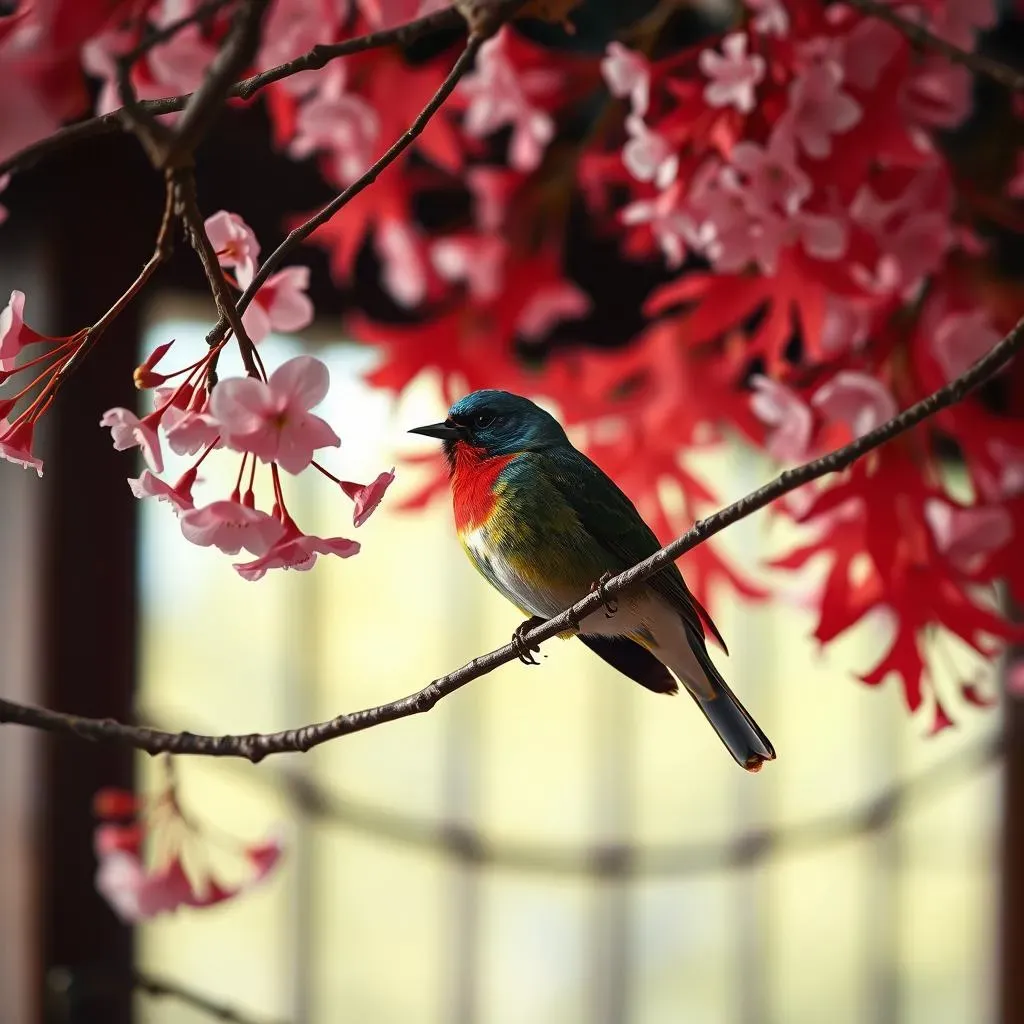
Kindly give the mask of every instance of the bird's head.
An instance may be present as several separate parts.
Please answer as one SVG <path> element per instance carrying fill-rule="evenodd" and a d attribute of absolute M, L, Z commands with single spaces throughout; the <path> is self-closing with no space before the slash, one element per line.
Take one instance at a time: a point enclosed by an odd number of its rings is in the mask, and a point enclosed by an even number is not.
<path fill-rule="evenodd" d="M 530 400 L 512 393 L 498 390 L 478 390 L 458 400 L 451 408 L 445 421 L 416 428 L 408 431 L 442 440 L 449 463 L 453 465 L 458 445 L 463 444 L 488 457 L 542 450 L 569 443 L 564 430 L 553 417 Z"/>

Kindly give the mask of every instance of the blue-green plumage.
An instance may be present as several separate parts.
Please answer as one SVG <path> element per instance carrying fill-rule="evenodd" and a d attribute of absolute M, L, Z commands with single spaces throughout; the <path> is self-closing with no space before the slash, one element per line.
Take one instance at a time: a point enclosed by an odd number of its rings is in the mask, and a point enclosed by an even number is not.
<path fill-rule="evenodd" d="M 502 391 L 477 391 L 455 403 L 446 421 L 414 431 L 443 439 L 450 467 L 456 527 L 468 554 L 488 581 L 527 614 L 550 619 L 587 593 L 605 573 L 618 573 L 658 551 L 659 543 L 630 500 L 590 459 L 574 448 L 555 419 L 527 399 Z M 771 744 L 722 679 L 706 650 L 704 624 L 721 640 L 710 619 L 690 592 L 674 563 L 646 582 L 619 595 L 615 614 L 598 611 L 580 623 L 579 639 L 613 667 L 646 687 L 659 692 L 675 692 L 674 672 L 700 707 L 736 760 L 751 771 L 776 755 Z"/>

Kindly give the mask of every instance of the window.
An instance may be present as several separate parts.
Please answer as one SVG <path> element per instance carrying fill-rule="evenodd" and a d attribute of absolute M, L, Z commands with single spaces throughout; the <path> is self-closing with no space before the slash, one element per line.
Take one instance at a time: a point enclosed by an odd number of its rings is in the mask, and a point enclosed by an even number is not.
<path fill-rule="evenodd" d="M 1000 773 L 985 744 L 997 727 L 996 711 L 967 715 L 962 725 L 926 741 L 923 722 L 907 719 L 895 683 L 874 691 L 852 680 L 885 639 L 881 629 L 863 629 L 818 655 L 809 614 L 790 603 L 744 604 L 727 595 L 714 610 L 733 655 L 716 659 L 776 744 L 780 759 L 754 778 L 738 770 L 687 699 L 658 697 L 623 680 L 576 642 L 545 644 L 540 668 L 505 667 L 445 700 L 431 712 L 261 765 L 179 758 L 183 798 L 199 820 L 253 840 L 283 822 L 290 844 L 284 865 L 266 886 L 235 904 L 155 921 L 139 930 L 138 962 L 262 1017 L 299 1022 L 398 1024 L 579 1024 L 777 1021 L 837 1024 L 894 1021 L 982 1021 L 989 1013 L 995 922 L 994 863 Z M 456 544 L 446 501 L 411 514 L 397 509 L 418 471 L 399 465 L 399 481 L 373 519 L 354 533 L 347 499 L 309 473 L 286 483 L 298 522 L 312 531 L 355 536 L 365 547 L 355 559 L 324 559 L 310 574 L 276 573 L 254 585 L 237 578 L 225 556 L 184 543 L 167 506 L 144 502 L 141 712 L 163 727 L 236 732 L 284 728 L 401 696 L 510 637 L 518 614 L 477 577 Z M 395 463 L 407 426 L 438 419 L 439 399 L 426 383 L 396 406 L 358 381 L 373 356 L 352 345 L 332 343 L 321 348 L 334 384 L 322 412 L 343 439 L 325 461 L 350 479 L 365 480 Z M 201 352 L 206 322 L 173 303 L 154 312 L 145 348 L 174 336 L 181 348 Z M 727 532 L 724 548 L 746 567 L 777 543 L 780 526 L 761 514 Z M 739 495 L 769 476 L 769 466 L 740 451 L 711 466 L 720 494 Z M 871 829 L 865 809 L 902 780 L 925 779 Z M 189 1010 L 140 997 L 142 1020 L 188 1024 Z M 233 459 L 210 460 L 203 471 L 230 491 Z M 272 338 L 261 349 L 271 365 L 298 349 Z"/>

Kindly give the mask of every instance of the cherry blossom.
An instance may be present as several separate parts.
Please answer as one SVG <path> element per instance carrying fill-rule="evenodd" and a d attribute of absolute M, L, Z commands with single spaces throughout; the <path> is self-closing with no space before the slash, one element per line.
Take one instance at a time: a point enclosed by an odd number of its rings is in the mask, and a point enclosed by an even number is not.
<path fill-rule="evenodd" d="M 353 518 L 353 525 L 357 527 L 361 526 L 377 508 L 382 500 L 388 488 L 395 479 L 394 467 L 392 470 L 379 474 L 370 484 L 363 485 L 347 481 L 340 481 L 339 485 L 344 493 L 354 501 Z"/>
<path fill-rule="evenodd" d="M 661 189 L 667 188 L 675 179 L 679 165 L 678 157 L 667 140 L 658 133 L 650 130 L 641 117 L 632 114 L 626 121 L 626 127 L 630 137 L 623 149 L 623 162 L 632 175 L 639 181 L 652 181 Z"/>
<path fill-rule="evenodd" d="M 43 461 L 32 453 L 34 426 L 33 420 L 23 420 L 12 424 L 0 417 L 0 458 L 25 468 L 34 468 L 40 478 L 43 474 Z"/>
<path fill-rule="evenodd" d="M 986 557 L 1004 547 L 1013 537 L 1013 521 L 1005 508 L 989 506 L 962 507 L 947 500 L 931 499 L 924 505 L 924 514 L 939 549 L 958 570 L 971 574 Z"/>
<path fill-rule="evenodd" d="M 765 448 L 775 460 L 782 463 L 795 463 L 803 461 L 807 457 L 813 430 L 813 417 L 810 409 L 802 399 L 786 386 L 762 375 L 756 375 L 750 379 L 754 391 L 751 397 L 751 407 L 756 416 L 770 428 Z"/>
<path fill-rule="evenodd" d="M 642 54 L 627 48 L 614 40 L 608 44 L 605 58 L 601 62 L 602 74 L 612 95 L 621 98 L 629 97 L 633 114 L 642 117 L 647 111 L 649 103 L 650 83 L 650 64 Z"/>
<path fill-rule="evenodd" d="M 1001 338 L 1001 334 L 992 327 L 987 312 L 979 309 L 966 313 L 951 313 L 944 317 L 934 331 L 932 345 L 935 356 L 947 380 L 953 380 L 990 351 Z"/>
<path fill-rule="evenodd" d="M 163 471 L 163 460 L 159 437 L 157 431 L 161 415 L 161 410 L 140 419 L 130 410 L 118 407 L 106 411 L 98 425 L 111 428 L 112 441 L 115 450 L 122 451 L 135 447 L 139 447 L 151 471 L 157 474 Z"/>
<path fill-rule="evenodd" d="M 284 534 L 260 557 L 253 561 L 235 564 L 236 571 L 246 580 L 255 581 L 260 579 L 271 569 L 291 569 L 299 571 L 309 571 L 316 563 L 319 555 L 331 554 L 344 558 L 354 555 L 361 549 L 359 543 L 342 537 L 324 538 L 302 534 L 294 525 L 286 526 Z"/>
<path fill-rule="evenodd" d="M 317 448 L 340 445 L 340 439 L 325 421 L 309 411 L 323 400 L 329 388 L 329 371 L 321 361 L 311 356 L 297 356 L 282 364 L 266 382 L 250 378 L 229 378 L 218 383 L 210 398 L 210 412 L 219 427 L 225 444 L 236 451 L 249 452 L 264 462 L 274 462 L 287 472 L 297 474 L 309 465 Z"/>
<path fill-rule="evenodd" d="M 732 106 L 741 113 L 748 114 L 755 108 L 755 89 L 765 76 L 765 61 L 760 55 L 747 55 L 748 36 L 743 33 L 733 33 L 725 38 L 722 43 L 723 55 L 709 48 L 700 53 L 699 68 L 709 80 L 703 94 L 706 103 L 713 107 Z"/>
<path fill-rule="evenodd" d="M 172 786 L 148 802 L 150 812 L 142 818 L 143 803 L 129 793 L 107 790 L 99 792 L 93 806 L 101 821 L 94 832 L 93 845 L 97 863 L 95 888 L 122 920 L 131 925 L 185 907 L 199 909 L 222 903 L 254 888 L 269 876 L 283 855 L 283 844 L 276 838 L 250 845 L 236 843 L 235 858 L 248 866 L 248 876 L 237 886 L 225 887 L 207 873 L 185 868 L 185 850 L 203 842 L 203 829 L 182 815 Z M 151 836 L 158 841 L 156 855 L 146 857 L 144 847 Z M 217 844 L 223 846 L 227 837 L 221 836 Z"/>
<path fill-rule="evenodd" d="M 18 356 L 24 347 L 45 340 L 44 338 L 25 324 L 23 319 L 25 294 L 18 290 L 14 290 L 7 305 L 0 312 L 0 372 L 9 372 L 14 370 Z"/>
<path fill-rule="evenodd" d="M 401 221 L 389 219 L 379 229 L 376 236 L 376 245 L 383 262 L 382 280 L 389 293 L 402 306 L 412 308 L 421 304 L 427 294 L 428 280 L 422 243 L 412 229 Z"/>
<path fill-rule="evenodd" d="M 377 149 L 381 128 L 379 115 L 370 103 L 357 93 L 347 91 L 347 75 L 341 64 L 330 65 L 298 110 L 295 133 L 289 148 L 293 156 L 301 158 L 323 150 L 327 155 L 333 177 L 344 185 L 353 183 L 372 163 Z"/>
<path fill-rule="evenodd" d="M 895 400 L 885 386 L 874 377 L 864 373 L 850 370 L 842 370 L 815 392 L 811 402 L 830 422 L 842 422 L 846 424 L 855 438 L 869 432 L 895 416 L 898 410 Z"/>
<path fill-rule="evenodd" d="M 206 506 L 184 510 L 179 518 L 182 534 L 188 541 L 199 546 L 215 546 L 228 555 L 237 555 L 243 548 L 254 555 L 264 556 L 285 532 L 280 520 L 236 500 L 217 500 Z"/>
<path fill-rule="evenodd" d="M 790 21 L 784 0 L 745 0 L 745 5 L 756 14 L 751 20 L 751 26 L 756 32 L 766 35 L 784 37 L 789 34 Z"/>
<path fill-rule="evenodd" d="M 205 227 L 210 241 L 216 251 L 220 265 L 226 268 L 234 268 L 238 284 L 244 288 L 252 281 L 258 262 L 260 245 L 251 229 L 239 215 L 222 210 L 205 219 Z"/>
<path fill-rule="evenodd" d="M 558 84 L 558 77 L 545 70 L 519 72 L 508 56 L 508 28 L 503 28 L 482 46 L 477 57 L 476 70 L 461 81 L 459 91 L 470 100 L 465 116 L 465 130 L 470 136 L 485 137 L 506 126 L 511 127 L 512 136 L 509 148 L 509 163 L 519 172 L 533 171 L 539 164 L 545 148 L 555 134 L 554 121 L 544 110 L 534 104 L 535 99 L 549 95 Z"/>
<path fill-rule="evenodd" d="M 833 60 L 822 60 L 811 64 L 803 73 L 795 78 L 789 90 L 791 129 L 798 145 L 811 157 L 820 159 L 830 156 L 833 146 L 832 136 L 848 132 L 862 117 L 862 108 L 850 95 L 842 91 L 843 74 L 841 66 Z"/>
<path fill-rule="evenodd" d="M 301 330 L 311 323 L 314 315 L 313 305 L 307 294 L 309 283 L 309 268 L 305 266 L 294 266 L 285 268 L 270 276 L 255 294 L 252 302 L 243 313 L 242 320 L 250 339 L 257 345 L 272 331 L 289 333 Z"/>
<path fill-rule="evenodd" d="M 193 468 L 189 468 L 172 487 L 149 470 L 143 470 L 139 478 L 129 478 L 128 482 L 133 495 L 140 499 L 151 497 L 167 502 L 177 511 L 193 509 L 192 489 L 197 477 L 197 471 Z"/>

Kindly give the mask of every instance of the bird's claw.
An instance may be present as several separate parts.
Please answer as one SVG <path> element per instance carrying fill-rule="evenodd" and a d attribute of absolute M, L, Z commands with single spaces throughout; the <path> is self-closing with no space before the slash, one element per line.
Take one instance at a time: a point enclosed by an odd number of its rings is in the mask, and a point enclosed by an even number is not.
<path fill-rule="evenodd" d="M 612 577 L 612 572 L 605 572 L 596 583 L 591 585 L 591 592 L 596 590 L 601 597 L 604 604 L 606 617 L 610 618 L 615 615 L 618 610 L 618 600 L 607 594 L 605 588 L 607 583 Z"/>
<path fill-rule="evenodd" d="M 520 661 L 527 665 L 539 665 L 538 661 L 533 657 L 533 652 L 539 652 L 539 645 L 530 645 L 525 638 L 525 634 L 546 620 L 538 616 L 532 616 L 523 622 L 515 629 L 511 643 Z"/>

